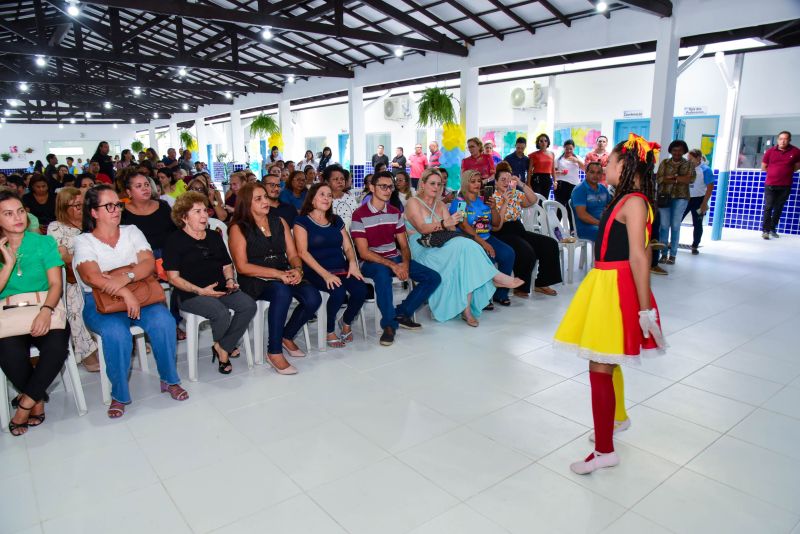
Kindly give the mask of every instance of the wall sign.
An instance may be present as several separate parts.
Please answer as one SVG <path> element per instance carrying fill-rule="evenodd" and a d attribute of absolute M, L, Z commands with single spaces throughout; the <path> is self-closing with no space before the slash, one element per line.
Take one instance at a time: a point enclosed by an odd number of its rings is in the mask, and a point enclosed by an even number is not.
<path fill-rule="evenodd" d="M 706 115 L 708 114 L 706 106 L 684 106 L 684 116 L 701 115 Z"/>
<path fill-rule="evenodd" d="M 627 119 L 634 118 L 642 118 L 644 115 L 643 110 L 624 110 L 623 113 L 623 118 Z"/>

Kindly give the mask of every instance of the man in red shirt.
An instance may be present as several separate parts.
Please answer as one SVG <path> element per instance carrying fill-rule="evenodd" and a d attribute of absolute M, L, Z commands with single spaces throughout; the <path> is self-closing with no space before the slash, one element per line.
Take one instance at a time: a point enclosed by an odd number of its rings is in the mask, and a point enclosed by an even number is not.
<path fill-rule="evenodd" d="M 424 153 L 423 148 L 421 144 L 415 144 L 415 153 L 411 155 L 409 159 L 410 167 L 410 174 L 412 183 L 412 187 L 417 188 L 419 180 L 423 172 L 429 165 L 428 159 Z"/>
<path fill-rule="evenodd" d="M 762 238 L 766 240 L 779 237 L 776 230 L 779 223 L 783 207 L 791 192 L 794 171 L 800 170 L 800 149 L 790 144 L 791 140 L 791 132 L 783 131 L 779 133 L 776 145 L 765 152 L 762 162 L 762 170 L 766 172 L 762 229 Z"/>
<path fill-rule="evenodd" d="M 608 142 L 608 138 L 601 134 L 596 140 L 596 145 L 593 151 L 589 152 L 584 159 L 584 164 L 588 167 L 589 163 L 596 162 L 600 164 L 603 171 L 602 177 L 600 183 L 605 184 L 605 168 L 608 163 L 609 154 L 606 150 Z"/>

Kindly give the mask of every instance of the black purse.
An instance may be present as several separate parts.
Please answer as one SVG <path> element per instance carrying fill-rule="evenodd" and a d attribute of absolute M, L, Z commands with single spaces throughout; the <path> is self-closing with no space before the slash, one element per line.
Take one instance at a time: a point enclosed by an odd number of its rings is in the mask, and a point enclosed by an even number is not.
<path fill-rule="evenodd" d="M 656 198 L 656 203 L 658 208 L 669 208 L 671 203 L 672 198 L 671 191 L 659 191 Z"/>
<path fill-rule="evenodd" d="M 422 246 L 428 248 L 439 248 L 445 245 L 450 240 L 456 237 L 467 237 L 457 231 L 447 230 L 439 230 L 426 234 L 422 234 L 416 241 Z"/>

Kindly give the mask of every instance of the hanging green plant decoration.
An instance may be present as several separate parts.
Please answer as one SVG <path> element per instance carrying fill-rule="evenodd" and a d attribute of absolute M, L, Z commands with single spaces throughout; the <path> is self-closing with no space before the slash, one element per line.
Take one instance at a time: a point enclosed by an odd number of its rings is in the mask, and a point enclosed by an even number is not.
<path fill-rule="evenodd" d="M 3 153 L 1 154 L 0 155 L 0 159 L 2 159 L 4 161 L 9 161 L 11 158 L 12 157 L 10 153 Z"/>
<path fill-rule="evenodd" d="M 196 140 L 190 131 L 185 130 L 180 133 L 179 137 L 182 145 L 186 149 L 191 151 L 195 151 L 198 149 Z"/>
<path fill-rule="evenodd" d="M 131 150 L 135 153 L 139 154 L 138 153 L 143 151 L 144 149 L 144 145 L 141 141 L 137 140 L 136 140 L 131 143 Z"/>
<path fill-rule="evenodd" d="M 454 107 L 455 97 L 443 89 L 434 87 L 425 90 L 418 102 L 418 125 L 423 127 L 457 123 L 458 121 Z"/>
<path fill-rule="evenodd" d="M 280 126 L 273 116 L 262 113 L 254 118 L 250 126 L 250 135 L 255 138 L 262 137 L 266 137 L 280 132 Z"/>

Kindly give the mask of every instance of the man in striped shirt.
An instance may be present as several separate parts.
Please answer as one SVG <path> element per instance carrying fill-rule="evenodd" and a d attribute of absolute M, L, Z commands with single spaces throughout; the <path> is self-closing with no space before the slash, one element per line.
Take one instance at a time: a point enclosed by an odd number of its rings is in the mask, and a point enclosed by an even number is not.
<path fill-rule="evenodd" d="M 394 189 L 394 181 L 391 172 L 383 171 L 376 174 L 370 185 L 371 199 L 353 213 L 350 231 L 362 263 L 361 270 L 364 276 L 372 279 L 375 289 L 377 305 L 381 313 L 381 326 L 383 332 L 379 341 L 382 346 L 392 345 L 398 327 L 415 330 L 422 326 L 412 320 L 413 314 L 428 298 L 440 284 L 441 278 L 438 273 L 412 260 L 401 211 L 387 203 Z M 403 302 L 394 307 L 392 281 L 394 276 L 403 281 L 413 280 L 416 285 Z"/>

